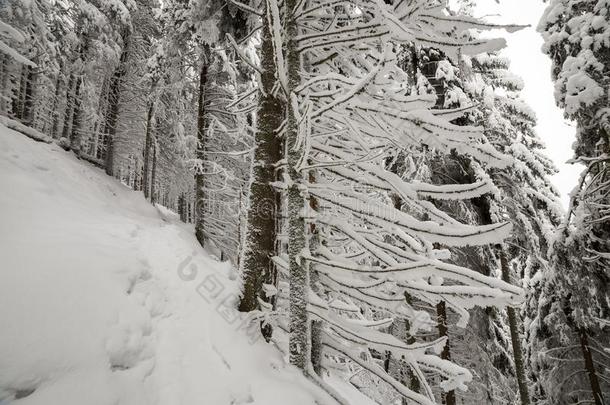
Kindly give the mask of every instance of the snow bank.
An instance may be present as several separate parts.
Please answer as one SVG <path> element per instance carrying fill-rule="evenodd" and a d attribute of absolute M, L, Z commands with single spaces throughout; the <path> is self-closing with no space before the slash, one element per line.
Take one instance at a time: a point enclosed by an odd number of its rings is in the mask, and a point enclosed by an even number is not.
<path fill-rule="evenodd" d="M 0 124 L 6 127 L 21 133 L 37 141 L 47 143 L 52 143 L 52 138 L 36 130 L 8 117 L 0 115 Z"/>
<path fill-rule="evenodd" d="M 131 405 L 314 404 L 314 398 L 323 396 L 295 370 L 287 366 L 278 351 L 261 341 L 253 343 L 240 324 L 232 303 L 237 289 L 235 273 L 228 264 L 216 262 L 198 247 L 191 228 L 178 222 L 174 215 L 147 203 L 141 195 L 128 189 L 54 144 L 37 143 L 7 128 L 0 126 L 0 308 L 0 404 Z"/>

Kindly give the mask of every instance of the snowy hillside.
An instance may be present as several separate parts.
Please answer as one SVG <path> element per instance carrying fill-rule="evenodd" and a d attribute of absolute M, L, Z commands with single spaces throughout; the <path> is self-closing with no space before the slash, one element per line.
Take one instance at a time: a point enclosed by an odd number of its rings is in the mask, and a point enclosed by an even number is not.
<path fill-rule="evenodd" d="M 2 126 L 0 132 L 0 255 L 3 264 L 0 273 L 0 373 L 0 404 L 120 405 L 227 404 L 314 404 L 312 388 L 295 370 L 288 370 L 277 349 L 260 342 L 251 345 L 245 330 L 240 331 L 232 306 L 222 304 L 234 297 L 237 276 L 229 266 L 209 257 L 200 249 L 189 227 L 177 221 L 172 214 L 155 209 L 136 193 L 55 145 L 37 143 Z"/>

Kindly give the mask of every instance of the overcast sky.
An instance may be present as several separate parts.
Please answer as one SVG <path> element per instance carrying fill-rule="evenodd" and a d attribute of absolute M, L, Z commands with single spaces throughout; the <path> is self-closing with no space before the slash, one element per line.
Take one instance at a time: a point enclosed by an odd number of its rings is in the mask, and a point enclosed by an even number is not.
<path fill-rule="evenodd" d="M 542 38 L 536 31 L 536 27 L 546 4 L 539 0 L 500 0 L 500 5 L 494 0 L 478 0 L 479 4 L 475 16 L 480 17 L 489 15 L 486 20 L 498 23 L 528 24 L 532 26 L 514 34 L 501 33 L 508 40 L 508 48 L 502 53 L 511 59 L 511 70 L 523 78 L 525 85 L 522 96 L 525 100 L 535 111 L 538 119 L 537 132 L 546 145 L 547 155 L 553 159 L 560 172 L 552 178 L 561 195 L 564 208 L 567 207 L 568 194 L 576 184 L 581 169 L 576 165 L 571 165 L 564 163 L 573 156 L 571 146 L 575 138 L 575 129 L 573 124 L 564 119 L 562 111 L 554 105 L 553 86 L 550 75 L 550 60 L 541 52 Z"/>

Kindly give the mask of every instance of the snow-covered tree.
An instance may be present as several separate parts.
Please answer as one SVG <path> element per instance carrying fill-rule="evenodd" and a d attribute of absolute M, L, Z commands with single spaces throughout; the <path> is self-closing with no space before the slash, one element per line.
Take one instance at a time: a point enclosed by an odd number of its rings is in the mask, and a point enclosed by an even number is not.
<path fill-rule="evenodd" d="M 461 124 L 474 123 L 482 125 L 488 138 L 497 149 L 512 157 L 508 166 L 501 169 L 486 167 L 471 157 L 456 154 L 442 155 L 430 150 L 417 164 L 418 170 L 402 168 L 405 176 L 451 184 L 469 183 L 490 177 L 497 186 L 485 196 L 459 201 L 448 201 L 437 203 L 438 207 L 470 224 L 486 224 L 509 218 L 514 226 L 513 235 L 500 246 L 452 248 L 454 263 L 474 269 L 485 275 L 497 275 L 507 282 L 520 285 L 523 276 L 529 276 L 546 263 L 548 240 L 561 215 L 556 193 L 550 185 L 547 176 L 553 173 L 553 166 L 538 152 L 541 145 L 533 131 L 534 121 L 533 113 L 517 97 L 523 81 L 509 73 L 507 59 L 485 54 L 452 62 L 435 49 L 407 53 L 406 63 L 421 69 L 421 92 L 437 94 L 437 107 L 465 109 L 464 116 L 452 122 Z M 518 384 L 522 403 L 528 403 L 527 380 L 520 347 L 522 338 L 517 312 L 509 307 L 506 314 L 502 311 L 473 309 L 468 331 L 449 328 L 450 342 L 446 355 L 476 371 L 469 392 L 456 394 L 464 401 L 479 403 L 499 403 L 512 400 Z M 453 318 L 440 309 L 437 315 L 450 325 Z M 448 395 L 447 404 L 456 400 Z"/>
<path fill-rule="evenodd" d="M 163 36 L 153 63 L 160 71 L 162 76 L 167 75 L 167 70 L 181 73 L 168 80 L 164 77 L 165 86 L 179 86 L 193 99 L 196 138 L 192 144 L 195 154 L 189 157 L 189 163 L 194 173 L 194 219 L 196 236 L 202 245 L 210 242 L 223 254 L 236 261 L 241 238 L 242 216 L 248 186 L 251 140 L 250 99 L 240 100 L 242 93 L 248 94 L 251 89 L 250 78 L 227 39 L 227 35 L 240 41 L 246 36 L 248 25 L 239 9 L 222 1 L 197 1 L 191 2 L 171 1 L 163 4 L 162 15 L 165 27 Z"/>
<path fill-rule="evenodd" d="M 603 403 L 608 391 L 608 344 L 610 329 L 607 320 L 610 315 L 608 286 L 610 263 L 610 174 L 608 160 L 610 153 L 610 107 L 609 103 L 610 73 L 610 4 L 604 0 L 552 0 L 546 9 L 538 27 L 544 38 L 543 51 L 551 57 L 556 102 L 577 125 L 574 162 L 585 166 L 579 182 L 571 194 L 570 206 L 564 223 L 559 230 L 559 236 L 553 247 L 552 267 L 542 278 L 538 291 L 538 308 L 531 343 L 540 354 L 534 358 L 540 392 L 548 398 L 548 403 L 581 403 L 589 400 L 598 405 Z"/>
<path fill-rule="evenodd" d="M 447 251 L 434 246 L 483 245 L 501 241 L 510 228 L 503 222 L 476 227 L 459 222 L 435 207 L 427 198 L 460 199 L 483 195 L 493 187 L 488 181 L 459 185 L 441 185 L 407 182 L 385 168 L 388 153 L 423 143 L 448 154 L 453 150 L 472 156 L 487 165 L 506 167 L 506 159 L 486 141 L 482 127 L 452 125 L 449 121 L 464 114 L 459 110 L 430 111 L 437 97 L 411 94 L 405 86 L 407 75 L 397 64 L 398 43 L 412 43 L 439 47 L 454 59 L 460 52 L 475 53 L 501 46 L 498 41 L 472 40 L 457 36 L 469 27 L 486 28 L 474 18 L 450 16 L 442 7 L 423 7 L 418 3 L 387 5 L 374 2 L 346 3 L 338 7 L 326 2 L 286 3 L 283 10 L 273 1 L 268 1 L 274 35 L 278 85 L 287 94 L 288 116 L 284 129 L 287 174 L 278 186 L 287 189 L 288 253 L 275 259 L 287 272 L 289 316 L 289 359 L 321 385 L 325 383 L 312 371 L 338 359 L 355 364 L 402 396 L 417 403 L 435 403 L 434 394 L 423 373 L 433 371 L 441 376 L 443 389 L 461 388 L 471 375 L 465 370 L 427 352 L 445 347 L 446 337 L 427 343 L 406 343 L 378 330 L 387 327 L 394 317 L 407 319 L 413 331 L 436 325 L 427 312 L 412 307 L 405 298 L 405 293 L 432 306 L 444 301 L 447 309 L 459 313 L 463 325 L 468 316 L 467 308 L 477 305 L 504 305 L 518 302 L 520 290 L 506 283 L 447 262 Z M 390 352 L 412 369 L 421 386 L 416 393 L 386 373 L 376 362 L 375 353 Z M 402 201 L 405 209 L 400 211 L 390 200 L 390 193 Z M 322 323 L 310 329 L 310 319 Z M 430 29 L 420 28 L 428 21 Z"/>
<path fill-rule="evenodd" d="M 534 284 L 549 266 L 549 249 L 552 242 L 554 229 L 560 223 L 563 214 L 559 204 L 557 192 L 550 183 L 549 178 L 555 170 L 550 160 L 541 154 L 542 145 L 534 129 L 536 119 L 534 113 L 518 96 L 523 84 L 521 79 L 510 73 L 508 60 L 494 55 L 486 55 L 473 58 L 468 65 L 475 80 L 471 82 L 470 89 L 481 101 L 480 113 L 477 119 L 482 120 L 492 143 L 500 150 L 513 157 L 511 166 L 503 171 L 493 171 L 489 172 L 498 188 L 497 197 L 490 201 L 490 212 L 496 216 L 508 216 L 514 226 L 513 235 L 498 252 L 503 279 L 513 278 L 526 289 L 528 304 L 534 302 L 535 298 L 531 292 Z M 521 347 L 522 336 L 518 313 L 508 308 L 507 314 L 513 350 L 514 367 L 523 404 L 530 402 L 527 386 L 526 368 Z"/>
<path fill-rule="evenodd" d="M 10 113 L 7 101 L 11 100 L 10 115 L 28 125 L 33 126 L 34 122 L 35 108 L 39 79 L 43 70 L 51 67 L 55 51 L 52 36 L 46 23 L 45 14 L 51 8 L 45 2 L 35 1 L 15 1 L 0 5 L 0 51 L 3 55 L 2 74 L 2 89 L 4 98 L 3 103 L 3 110 L 6 114 Z"/>
<path fill-rule="evenodd" d="M 284 122 L 285 116 L 285 109 L 281 92 L 277 84 L 277 60 L 274 52 L 273 27 L 268 23 L 262 23 L 261 27 L 260 42 L 258 55 L 260 62 L 258 100 L 256 114 L 256 131 L 254 137 L 254 149 L 249 190 L 247 221 L 244 245 L 240 265 L 243 276 L 243 294 L 239 307 L 240 311 L 247 312 L 262 309 L 261 302 L 271 302 L 273 295 L 268 288 L 277 284 L 277 272 L 271 258 L 276 255 L 277 226 L 277 215 L 280 211 L 279 194 L 273 184 L 278 178 L 280 160 L 282 156 L 281 143 L 278 133 Z M 273 18 L 270 8 L 265 5 L 263 18 L 269 20 Z M 267 322 L 263 327 L 264 337 L 269 338 L 271 333 L 270 326 Z"/>

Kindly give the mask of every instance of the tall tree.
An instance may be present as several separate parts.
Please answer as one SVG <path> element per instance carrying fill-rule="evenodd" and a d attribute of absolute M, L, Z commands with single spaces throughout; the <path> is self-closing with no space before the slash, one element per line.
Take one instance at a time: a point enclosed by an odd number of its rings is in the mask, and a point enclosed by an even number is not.
<path fill-rule="evenodd" d="M 226 34 L 231 34 L 240 39 L 247 27 L 241 13 L 222 1 L 196 1 L 192 2 L 172 1 L 164 4 L 165 16 L 168 28 L 166 32 L 164 57 L 174 60 L 175 66 L 188 63 L 197 74 L 195 81 L 197 110 L 196 115 L 197 138 L 194 169 L 195 211 L 195 234 L 202 247 L 209 238 L 219 242 L 219 236 L 212 230 L 220 224 L 209 222 L 210 211 L 217 209 L 215 198 L 210 192 L 214 186 L 213 178 L 216 173 L 227 176 L 228 167 L 220 166 L 211 158 L 211 154 L 220 152 L 212 150 L 211 143 L 216 141 L 215 131 L 222 133 L 230 132 L 245 122 L 244 117 L 237 117 L 226 109 L 233 97 L 231 88 L 239 87 L 234 81 L 237 76 L 227 58 L 226 52 L 218 47 L 226 43 Z M 231 245 L 237 244 L 236 239 Z"/>
<path fill-rule="evenodd" d="M 241 264 L 243 276 L 243 294 L 239 307 L 240 311 L 247 312 L 260 308 L 259 300 L 268 301 L 272 298 L 265 293 L 264 284 L 275 287 L 276 273 L 272 258 L 275 254 L 276 234 L 276 216 L 278 212 L 278 195 L 272 183 L 277 179 L 278 163 L 281 157 L 280 141 L 277 135 L 284 120 L 285 114 L 280 96 L 276 90 L 276 82 L 277 70 L 270 24 L 262 24 L 260 51 L 260 91 L 256 117 L 256 124 L 252 176 L 250 180 L 248 219 Z M 268 339 L 271 331 L 269 326 L 265 326 L 264 333 Z M 267 19 L 272 18 L 269 10 L 266 6 L 264 15 Z"/>
<path fill-rule="evenodd" d="M 523 87 L 523 81 L 509 71 L 509 61 L 496 55 L 482 55 L 467 61 L 473 78 L 468 90 L 481 102 L 474 119 L 483 121 L 490 140 L 500 150 L 512 156 L 512 164 L 504 171 L 495 170 L 488 173 L 498 186 L 498 192 L 490 203 L 490 214 L 508 216 L 514 225 L 513 236 L 497 249 L 497 265 L 504 280 L 519 280 L 526 289 L 529 301 L 531 297 L 530 281 L 547 268 L 553 231 L 563 217 L 557 192 L 548 179 L 556 170 L 550 161 L 541 154 L 542 144 L 534 130 L 536 118 L 533 112 L 519 97 L 519 92 Z M 507 314 L 512 350 L 514 371 L 522 403 L 530 403 L 530 397 L 522 343 L 523 337 L 519 313 L 509 307 Z"/>
<path fill-rule="evenodd" d="M 358 6 L 367 13 L 323 3 L 305 2 L 286 9 L 284 26 L 273 23 L 276 59 L 285 62 L 281 49 L 286 49 L 285 63 L 278 63 L 278 87 L 289 89 L 289 115 L 284 132 L 288 173 L 282 185 L 288 189 L 289 244 L 287 256 L 276 259 L 287 270 L 289 287 L 289 346 L 291 361 L 320 384 L 325 384 L 311 372 L 310 343 L 310 320 L 321 321 L 322 336 L 311 341 L 320 342 L 327 358 L 340 358 L 357 365 L 385 383 L 400 396 L 416 403 L 434 403 L 434 394 L 422 371 L 437 370 L 444 380 L 442 386 L 447 391 L 460 387 L 472 377 L 466 370 L 450 366 L 451 362 L 416 350 L 417 343 L 410 345 L 373 330 L 390 323 L 392 317 L 407 318 L 413 330 L 429 327 L 433 323 L 426 311 L 418 311 L 405 301 L 405 292 L 430 306 L 444 300 L 448 309 L 467 319 L 467 309 L 474 305 L 516 303 L 520 290 L 500 281 L 442 261 L 447 258 L 446 250 L 435 248 L 434 243 L 451 246 L 485 244 L 492 240 L 501 240 L 508 225 L 495 223 L 480 227 L 463 224 L 435 208 L 426 198 L 452 198 L 458 200 L 484 194 L 492 188 L 489 182 L 460 185 L 412 184 L 385 170 L 385 160 L 390 149 L 425 143 L 448 154 L 453 149 L 476 156 L 483 163 L 505 168 L 507 162 L 486 141 L 480 128 L 452 125 L 443 116 L 460 117 L 461 111 L 430 113 L 436 97 L 409 95 L 402 84 L 406 75 L 397 65 L 392 43 L 415 41 L 421 44 L 438 44 L 454 58 L 461 47 L 472 53 L 502 44 L 496 41 L 441 39 L 469 26 L 484 27 L 478 20 L 445 16 L 442 8 L 424 12 L 415 4 L 397 4 L 395 8 L 364 2 Z M 421 392 L 413 392 L 376 365 L 373 352 L 389 351 L 411 368 L 419 380 Z M 388 192 L 396 192 L 406 208 L 403 212 L 386 203 Z M 320 243 L 307 245 L 312 222 L 319 231 Z M 277 3 L 271 0 L 268 4 L 274 17 L 281 15 Z M 314 184 L 303 174 L 313 169 L 318 172 Z M 440 351 L 447 339 L 442 338 L 430 343 Z M 306 203 L 308 195 L 320 203 L 315 209 Z M 308 60 L 308 69 L 301 68 L 299 52 Z M 422 31 L 420 21 L 428 21 L 430 29 Z M 300 25 L 292 24 L 290 13 L 294 13 Z M 465 279 L 475 280 L 476 287 L 466 284 Z M 415 219 L 424 212 L 429 220 Z M 358 344 L 357 349 L 347 346 L 348 341 Z M 310 288 L 308 278 L 318 282 Z M 379 24 L 386 17 L 392 24 Z"/>
<path fill-rule="evenodd" d="M 610 34 L 609 14 L 610 7 L 606 1 L 590 0 L 583 1 L 553 0 L 549 4 L 542 17 L 538 28 L 544 39 L 543 51 L 552 59 L 552 76 L 555 81 L 555 98 L 558 105 L 564 109 L 565 115 L 577 123 L 574 162 L 585 166 L 578 184 L 571 194 L 571 199 L 565 223 L 561 226 L 558 239 L 553 248 L 553 267 L 544 277 L 539 290 L 540 295 L 537 317 L 538 329 L 532 336 L 532 344 L 542 346 L 548 354 L 547 363 L 557 363 L 555 367 L 544 366 L 536 370 L 549 402 L 575 403 L 590 400 L 597 405 L 604 403 L 604 392 L 608 392 L 608 357 L 600 353 L 607 351 L 610 331 L 606 320 L 610 317 L 610 296 L 607 288 L 610 277 L 610 174 L 608 159 L 610 152 L 610 107 L 609 101 L 610 75 L 610 49 L 607 39 Z M 579 346 L 582 368 L 576 367 L 573 348 Z M 575 375 L 564 384 L 563 379 L 568 375 Z"/>

